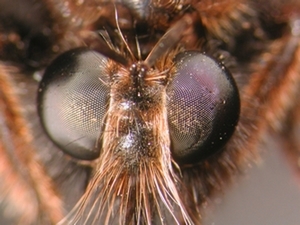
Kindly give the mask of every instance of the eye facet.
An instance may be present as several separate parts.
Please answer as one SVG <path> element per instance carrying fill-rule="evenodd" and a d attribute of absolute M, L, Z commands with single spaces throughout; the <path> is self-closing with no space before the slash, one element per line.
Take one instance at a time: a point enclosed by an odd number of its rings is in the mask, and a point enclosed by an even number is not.
<path fill-rule="evenodd" d="M 47 69 L 40 85 L 38 97 L 38 109 L 42 124 L 50 137 L 63 151 L 76 158 L 87 160 L 98 158 L 100 151 L 98 138 L 101 137 L 105 115 L 107 108 L 107 103 L 109 96 L 109 78 L 106 72 L 107 58 L 96 52 L 83 48 L 79 48 L 67 52 L 58 57 Z"/>
<path fill-rule="evenodd" d="M 175 61 L 176 73 L 168 88 L 169 103 L 168 104 L 168 115 L 172 154 L 176 161 L 180 163 L 194 163 L 213 154 L 221 148 L 226 143 L 233 133 L 239 117 L 240 105 L 239 94 L 233 78 L 223 65 L 221 65 L 209 57 L 196 51 L 187 51 L 176 56 Z"/>

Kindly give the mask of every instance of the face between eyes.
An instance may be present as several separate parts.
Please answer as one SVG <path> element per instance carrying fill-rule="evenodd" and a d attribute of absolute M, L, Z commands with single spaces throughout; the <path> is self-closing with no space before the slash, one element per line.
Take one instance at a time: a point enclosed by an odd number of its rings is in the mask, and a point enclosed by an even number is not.
<path fill-rule="evenodd" d="M 221 65 L 209 57 L 198 52 L 192 51 L 181 53 L 170 59 L 167 65 L 151 68 L 141 62 L 135 62 L 129 67 L 121 65 L 94 51 L 82 48 L 65 53 L 53 62 L 47 70 L 40 86 L 39 100 L 39 110 L 43 125 L 50 138 L 66 153 L 78 159 L 91 160 L 97 159 L 105 149 L 102 145 L 106 142 L 104 136 L 109 136 L 113 145 L 110 150 L 126 157 L 138 159 L 147 155 L 155 155 L 155 150 L 161 143 L 159 136 L 163 133 L 167 136 L 165 144 L 177 163 L 196 163 L 220 150 L 233 133 L 239 114 L 239 98 L 237 89 L 229 72 Z"/>
<path fill-rule="evenodd" d="M 95 174 L 79 204 L 76 209 L 76 216 L 70 219 L 72 224 L 79 214 L 88 221 L 93 219 L 89 212 L 99 209 L 100 222 L 106 214 L 106 221 L 110 221 L 111 214 L 104 212 L 112 207 L 119 208 L 119 224 L 128 224 L 138 214 L 160 214 L 163 206 L 176 222 L 179 216 L 173 213 L 174 204 L 180 206 L 181 218 L 188 225 L 194 221 L 179 194 L 173 165 L 195 164 L 220 150 L 233 133 L 238 120 L 240 108 L 238 90 L 229 72 L 221 65 L 209 57 L 197 51 L 186 51 L 166 59 L 167 65 L 160 63 L 151 67 L 142 61 L 137 61 L 128 66 L 121 65 L 97 52 L 86 48 L 78 48 L 65 53 L 57 58 L 47 69 L 40 86 L 38 98 L 40 118 L 47 134 L 66 154 L 78 159 L 96 161 Z M 150 217 L 142 217 L 135 223 L 151 223 Z M 128 200 L 129 196 L 139 195 L 140 197 Z M 87 212 L 89 204 L 93 205 L 92 210 Z M 139 211 L 131 213 L 137 206 Z M 126 206 L 126 213 L 121 212 Z"/>
<path fill-rule="evenodd" d="M 191 17 L 187 17 L 174 25 L 159 41 L 144 61 L 142 56 L 136 58 L 127 45 L 127 50 L 131 60 L 122 60 L 123 55 L 114 57 L 115 54 L 102 53 L 100 49 L 77 48 L 64 53 L 55 60 L 46 70 L 40 85 L 38 97 L 38 109 L 42 125 L 50 138 L 62 151 L 76 159 L 87 160 L 94 160 L 94 173 L 82 198 L 62 223 L 72 224 L 79 221 L 83 224 L 93 224 L 98 223 L 110 224 L 117 219 L 119 224 L 150 224 L 157 219 L 162 224 L 182 223 L 187 224 L 197 224 L 200 216 L 195 209 L 189 207 L 189 200 L 180 194 L 181 190 L 187 189 L 181 181 L 180 168 L 184 165 L 195 165 L 222 149 L 233 133 L 239 117 L 240 104 L 238 91 L 230 72 L 221 64 L 199 51 L 175 50 L 180 39 L 176 36 L 179 30 L 184 30 L 192 22 Z M 114 208 L 116 213 L 111 213 Z"/>

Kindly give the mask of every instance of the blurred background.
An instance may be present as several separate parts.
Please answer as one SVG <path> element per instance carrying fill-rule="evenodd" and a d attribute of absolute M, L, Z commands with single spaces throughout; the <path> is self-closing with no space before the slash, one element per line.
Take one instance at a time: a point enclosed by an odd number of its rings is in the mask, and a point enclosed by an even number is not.
<path fill-rule="evenodd" d="M 209 208 L 207 214 L 204 219 L 204 225 L 300 225 L 300 183 L 297 179 L 283 152 L 280 151 L 279 144 L 273 139 L 269 139 L 262 148 L 263 150 L 261 160 L 258 164 L 254 164 L 237 182 L 224 192 L 224 196 L 216 197 L 213 201 L 215 204 Z"/>

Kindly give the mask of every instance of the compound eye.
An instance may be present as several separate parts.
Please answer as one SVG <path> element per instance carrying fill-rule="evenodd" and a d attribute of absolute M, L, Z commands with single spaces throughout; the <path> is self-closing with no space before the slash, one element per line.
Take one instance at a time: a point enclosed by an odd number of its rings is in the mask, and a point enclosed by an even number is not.
<path fill-rule="evenodd" d="M 174 159 L 178 162 L 184 164 L 195 163 L 219 151 L 232 135 L 239 118 L 240 106 L 239 94 L 235 83 L 229 71 L 222 65 L 205 55 L 195 51 L 189 51 L 177 55 L 175 59 L 175 66 L 176 70 L 175 75 L 168 88 L 168 94 L 169 98 L 168 105 L 168 114 L 169 128 L 171 143 L 171 148 Z"/>
<path fill-rule="evenodd" d="M 38 101 L 38 110 L 41 122 L 47 133 L 54 143 L 58 145 L 64 152 L 76 158 L 86 160 L 91 160 L 97 158 L 100 153 L 99 139 L 101 136 L 109 95 L 109 78 L 106 72 L 107 58 L 96 52 L 83 48 L 79 48 L 67 52 L 58 57 L 47 69 L 42 80 L 39 88 Z"/>

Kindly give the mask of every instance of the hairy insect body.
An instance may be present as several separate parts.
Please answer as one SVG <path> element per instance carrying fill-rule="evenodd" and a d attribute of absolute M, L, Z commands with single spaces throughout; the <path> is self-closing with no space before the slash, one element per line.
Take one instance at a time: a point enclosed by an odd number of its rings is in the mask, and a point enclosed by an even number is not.
<path fill-rule="evenodd" d="M 111 88 L 111 99 L 109 103 L 109 109 L 107 113 L 106 128 L 103 137 L 103 148 L 102 152 L 103 156 L 99 160 L 99 166 L 96 170 L 99 175 L 95 179 L 101 180 L 101 188 L 107 188 L 112 181 L 117 182 L 111 188 L 108 194 L 101 200 L 102 204 L 113 203 L 115 193 L 120 193 L 116 199 L 121 210 L 123 206 L 127 206 L 119 214 L 121 224 L 132 223 L 151 223 L 151 218 L 154 213 L 161 210 L 158 202 L 161 197 L 165 198 L 166 203 L 172 201 L 165 191 L 170 190 L 170 185 L 173 189 L 172 183 L 174 182 L 169 170 L 171 169 L 171 157 L 168 148 L 170 144 L 166 114 L 165 101 L 166 103 L 166 89 L 157 81 L 153 80 L 145 81 L 143 76 L 149 76 L 147 69 L 136 65 L 132 65 L 131 70 L 119 74 L 114 79 Z M 138 81 L 139 77 L 143 77 L 142 81 Z M 153 179 L 148 179 L 150 175 Z M 91 187 L 92 191 L 96 187 Z M 141 207 L 136 208 L 137 204 Z M 174 199 L 179 198 L 176 195 Z M 154 208 L 151 206 L 154 202 Z M 148 215 L 146 218 L 142 215 Z M 157 193 L 159 189 L 161 193 Z"/>
<path fill-rule="evenodd" d="M 0 219 L 12 225 L 19 221 L 25 224 L 201 224 L 203 207 L 216 192 L 220 192 L 257 153 L 257 146 L 262 136 L 272 128 L 280 134 L 288 130 L 283 136 L 293 144 L 299 146 L 293 138 L 293 119 L 288 119 L 288 114 L 297 121 L 299 104 L 295 101 L 299 84 L 297 14 L 300 5 L 295 1 L 268 1 L 260 6 L 260 2 L 241 0 L 198 1 L 152 0 L 92 0 L 78 1 L 64 0 L 16 1 L 14 6 L 10 1 L 2 0 L 0 4 L 0 27 L 0 141 L 1 160 L 0 176 L 5 178 L 0 186 L 8 213 L 13 208 L 19 214 L 9 216 L 3 211 Z M 42 77 L 27 75 L 39 69 L 46 69 Z M 41 18 L 37 24 L 30 15 Z M 23 206 L 31 202 L 30 207 Z M 292 154 L 299 154 L 296 149 Z M 277 61 L 279 55 L 283 60 Z"/>
<path fill-rule="evenodd" d="M 113 137 L 117 137 L 117 140 L 111 140 L 106 143 L 118 143 L 117 146 L 108 149 L 112 149 L 116 152 L 124 153 L 124 158 L 131 157 L 136 159 L 135 164 L 139 162 L 143 156 L 150 157 L 158 157 L 153 149 L 162 142 L 157 140 L 156 138 L 160 139 L 160 133 L 155 126 L 158 124 L 167 130 L 165 126 L 167 121 L 162 116 L 166 109 L 164 109 L 166 100 L 166 88 L 163 86 L 161 81 L 149 76 L 149 68 L 142 65 L 133 64 L 128 71 L 120 69 L 113 79 L 111 87 L 111 99 L 109 103 L 109 109 L 107 117 L 107 129 L 106 133 Z M 104 138 L 104 140 L 108 140 L 112 138 Z"/>

